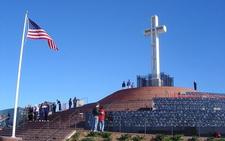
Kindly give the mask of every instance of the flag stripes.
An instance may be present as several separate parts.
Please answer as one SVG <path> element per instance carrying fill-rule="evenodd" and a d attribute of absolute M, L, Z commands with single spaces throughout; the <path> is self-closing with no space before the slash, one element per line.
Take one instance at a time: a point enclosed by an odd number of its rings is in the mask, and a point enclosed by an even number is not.
<path fill-rule="evenodd" d="M 35 22 L 28 18 L 29 26 L 28 32 L 27 34 L 27 38 L 34 39 L 44 39 L 48 41 L 49 48 L 53 50 L 57 51 L 59 50 L 51 37 L 52 36 L 49 36 L 47 32 L 35 23 Z"/>

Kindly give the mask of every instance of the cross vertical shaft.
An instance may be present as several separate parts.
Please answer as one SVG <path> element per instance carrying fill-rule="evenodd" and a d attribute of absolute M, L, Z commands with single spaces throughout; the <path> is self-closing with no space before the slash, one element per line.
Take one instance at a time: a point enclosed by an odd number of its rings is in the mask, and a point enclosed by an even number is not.
<path fill-rule="evenodd" d="M 152 16 L 151 21 L 151 28 L 146 30 L 145 31 L 145 35 L 150 35 L 151 37 L 152 56 L 152 81 L 152 86 L 161 86 L 160 71 L 160 66 L 159 43 L 159 33 L 167 32 L 166 31 L 166 27 L 165 25 L 161 26 L 158 26 L 158 16 L 154 15 L 156 16 Z"/>

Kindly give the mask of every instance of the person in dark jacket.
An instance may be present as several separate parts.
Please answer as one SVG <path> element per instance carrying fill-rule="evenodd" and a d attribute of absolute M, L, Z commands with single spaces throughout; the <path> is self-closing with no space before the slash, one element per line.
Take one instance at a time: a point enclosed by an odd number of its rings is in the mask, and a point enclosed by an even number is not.
<path fill-rule="evenodd" d="M 57 98 L 58 110 L 61 111 L 61 103 Z"/>
<path fill-rule="evenodd" d="M 99 119 L 99 104 L 95 105 L 97 106 L 92 110 L 93 118 L 94 116 L 93 120 L 92 131 L 97 132 L 98 125 Z"/>
<path fill-rule="evenodd" d="M 73 102 L 73 107 L 76 108 L 77 106 L 77 99 L 78 98 L 74 97 Z"/>
<path fill-rule="evenodd" d="M 72 105 L 72 99 L 70 97 L 69 102 L 69 109 L 71 109 Z"/>
<path fill-rule="evenodd" d="M 54 102 L 52 106 L 53 111 L 51 112 L 55 113 L 56 111 L 56 104 Z"/>
<path fill-rule="evenodd" d="M 33 108 L 30 106 L 28 106 L 28 120 L 31 121 L 33 120 Z"/>
<path fill-rule="evenodd" d="M 47 121 L 48 121 L 48 118 L 49 106 L 47 102 L 45 102 L 43 106 L 42 105 L 44 116 L 44 120 Z"/>
<path fill-rule="evenodd" d="M 130 88 L 131 82 L 129 79 L 127 82 L 127 88 Z"/>
<path fill-rule="evenodd" d="M 126 84 L 124 80 L 122 84 L 122 88 L 123 90 L 126 86 Z"/>

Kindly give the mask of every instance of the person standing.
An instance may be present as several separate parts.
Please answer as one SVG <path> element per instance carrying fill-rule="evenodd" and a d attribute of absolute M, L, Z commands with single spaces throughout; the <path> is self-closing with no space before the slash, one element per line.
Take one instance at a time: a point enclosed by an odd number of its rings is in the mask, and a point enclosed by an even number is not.
<path fill-rule="evenodd" d="M 131 83 L 131 88 L 134 88 L 134 82 Z"/>
<path fill-rule="evenodd" d="M 78 98 L 74 97 L 73 102 L 73 107 L 76 108 L 77 106 L 77 99 Z"/>
<path fill-rule="evenodd" d="M 48 121 L 48 116 L 49 110 L 49 106 L 47 102 L 45 102 L 43 106 L 42 105 L 44 116 L 44 120 L 47 121 Z"/>
<path fill-rule="evenodd" d="M 38 111 L 37 110 L 37 106 L 34 106 L 33 109 L 33 114 L 34 118 L 33 118 L 35 122 L 37 119 Z"/>
<path fill-rule="evenodd" d="M 131 82 L 129 79 L 127 82 L 127 88 L 130 88 Z"/>
<path fill-rule="evenodd" d="M 53 111 L 51 112 L 55 113 L 56 111 L 56 104 L 54 102 L 52 105 L 52 109 Z"/>
<path fill-rule="evenodd" d="M 61 103 L 57 98 L 58 110 L 61 111 Z"/>
<path fill-rule="evenodd" d="M 99 105 L 98 103 L 92 111 L 93 117 L 93 121 L 92 130 L 93 132 L 97 132 L 98 125 L 99 119 Z"/>
<path fill-rule="evenodd" d="M 33 109 L 29 104 L 28 109 L 28 120 L 31 121 L 33 120 Z"/>
<path fill-rule="evenodd" d="M 69 102 L 69 109 L 71 109 L 72 103 L 72 99 L 70 97 Z"/>
<path fill-rule="evenodd" d="M 197 85 L 196 81 L 193 82 L 194 88 L 194 90 L 197 91 Z"/>
<path fill-rule="evenodd" d="M 39 106 L 39 121 L 42 121 L 43 119 L 43 112 L 42 108 L 43 104 L 42 102 Z"/>
<path fill-rule="evenodd" d="M 103 132 L 104 132 L 104 127 L 105 115 L 105 111 L 103 107 L 104 106 L 100 106 L 99 111 L 99 119 L 100 131 Z"/>
<path fill-rule="evenodd" d="M 10 127 L 10 118 L 11 116 L 9 112 L 6 119 L 6 127 Z"/>
<path fill-rule="evenodd" d="M 46 102 L 42 103 L 42 109 L 41 107 L 42 116 L 41 121 L 45 121 L 46 115 L 45 111 L 46 113 L 46 103 L 44 103 Z"/>
<path fill-rule="evenodd" d="M 126 86 L 126 84 L 124 80 L 122 84 L 122 88 L 123 90 Z"/>
<path fill-rule="evenodd" d="M 39 120 L 40 113 L 39 112 L 40 104 L 39 104 L 37 105 L 36 106 L 36 113 L 37 115 L 36 120 Z"/>

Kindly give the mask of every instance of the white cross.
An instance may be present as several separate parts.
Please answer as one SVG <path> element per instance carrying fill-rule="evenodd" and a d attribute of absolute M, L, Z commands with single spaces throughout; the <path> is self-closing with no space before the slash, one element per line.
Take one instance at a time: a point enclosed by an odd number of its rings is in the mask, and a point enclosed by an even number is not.
<path fill-rule="evenodd" d="M 159 49 L 159 33 L 163 33 L 167 31 L 166 27 L 165 25 L 159 26 L 158 25 L 158 17 L 159 16 L 155 15 L 151 17 L 151 28 L 146 30 L 145 31 L 145 35 L 148 36 L 150 35 L 151 37 L 152 54 L 152 85 L 155 86 L 161 86 L 160 71 L 160 66 Z"/>

